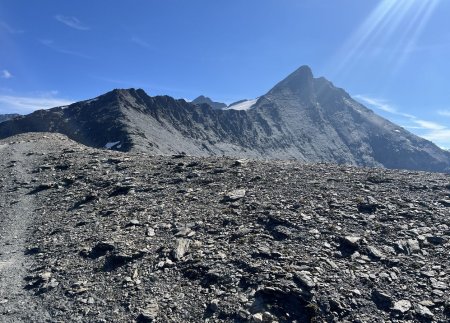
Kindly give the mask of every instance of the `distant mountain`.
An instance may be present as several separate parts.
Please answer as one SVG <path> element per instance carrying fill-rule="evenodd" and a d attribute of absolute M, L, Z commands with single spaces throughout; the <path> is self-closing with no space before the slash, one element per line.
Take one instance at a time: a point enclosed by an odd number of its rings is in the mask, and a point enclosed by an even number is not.
<path fill-rule="evenodd" d="M 183 152 L 196 156 L 221 155 L 267 159 L 295 159 L 307 162 L 322 162 L 405 169 L 450 172 L 450 153 L 379 116 L 350 97 L 347 93 L 324 78 L 314 78 L 309 67 L 303 66 L 273 87 L 269 92 L 258 99 L 246 110 L 216 110 L 207 102 L 195 104 L 165 96 L 150 97 L 142 89 L 114 90 L 92 100 L 75 103 L 69 106 L 37 111 L 29 115 L 0 124 L 0 138 L 23 132 L 38 131 L 60 132 L 88 146 L 103 147 L 125 151 L 143 151 L 155 154 L 171 154 Z"/>
<path fill-rule="evenodd" d="M 0 114 L 0 123 L 3 122 L 10 120 L 21 115 L 17 114 Z"/>
<path fill-rule="evenodd" d="M 213 101 L 209 98 L 202 95 L 192 101 L 191 103 L 198 105 L 203 104 L 207 104 L 213 108 L 214 109 L 223 109 L 227 107 L 228 106 L 224 103 L 216 102 Z"/>

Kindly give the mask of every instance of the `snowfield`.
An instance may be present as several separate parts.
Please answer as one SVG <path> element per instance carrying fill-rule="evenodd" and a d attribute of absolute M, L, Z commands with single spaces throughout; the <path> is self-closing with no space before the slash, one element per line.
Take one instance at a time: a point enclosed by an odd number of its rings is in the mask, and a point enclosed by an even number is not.
<path fill-rule="evenodd" d="M 257 102 L 258 98 L 251 100 L 247 100 L 243 102 L 238 103 L 231 105 L 224 109 L 224 110 L 228 110 L 232 109 L 233 110 L 248 110 L 252 108 L 256 103 Z"/>

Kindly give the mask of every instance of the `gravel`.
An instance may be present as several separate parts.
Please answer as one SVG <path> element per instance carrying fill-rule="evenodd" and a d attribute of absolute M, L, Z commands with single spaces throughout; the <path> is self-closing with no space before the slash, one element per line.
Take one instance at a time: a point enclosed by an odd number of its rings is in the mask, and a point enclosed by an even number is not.
<path fill-rule="evenodd" d="M 18 271 L 17 278 L 3 276 L 6 271 L 1 267 L 0 321 L 18 321 L 59 322 L 344 322 L 420 321 L 448 322 L 450 313 L 448 290 L 450 271 L 450 210 L 443 201 L 450 197 L 450 176 L 445 174 L 365 168 L 320 164 L 311 165 L 290 161 L 237 161 L 231 158 L 205 158 L 185 156 L 152 156 L 141 153 L 124 153 L 88 148 L 55 134 L 26 134 L 1 141 L 0 199 L 2 232 L 10 232 L 20 224 L 20 239 L 2 235 L 0 261 L 5 261 L 5 253 L 14 247 L 17 261 L 10 268 Z M 25 220 L 18 215 L 24 204 L 31 206 Z M 19 306 L 20 301 L 32 302 L 36 307 Z M 13 306 L 17 309 L 16 314 L 9 312 Z"/>

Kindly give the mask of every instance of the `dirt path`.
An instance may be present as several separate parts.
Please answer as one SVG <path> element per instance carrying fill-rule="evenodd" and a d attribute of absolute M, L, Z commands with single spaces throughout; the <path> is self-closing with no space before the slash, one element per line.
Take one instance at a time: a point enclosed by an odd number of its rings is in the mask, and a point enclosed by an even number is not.
<path fill-rule="evenodd" d="M 19 143 L 7 144 L 0 142 L 0 322 L 49 322 L 49 315 L 43 307 L 38 303 L 39 299 L 32 295 L 30 291 L 23 289 L 26 283 L 24 279 L 31 264 L 31 259 L 24 254 L 27 247 L 27 231 L 34 218 L 33 212 L 36 207 L 33 195 L 26 194 L 30 191 L 30 182 L 33 176 L 31 172 L 40 157 L 28 152 L 37 150 L 31 146 L 35 143 L 23 141 Z"/>

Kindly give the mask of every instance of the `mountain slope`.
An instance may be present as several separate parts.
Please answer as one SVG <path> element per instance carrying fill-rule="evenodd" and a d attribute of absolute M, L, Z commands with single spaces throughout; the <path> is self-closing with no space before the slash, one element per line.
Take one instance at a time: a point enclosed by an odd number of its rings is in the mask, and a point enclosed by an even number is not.
<path fill-rule="evenodd" d="M 332 83 L 324 78 L 314 78 L 309 67 L 303 66 L 278 84 L 259 100 L 254 109 L 263 108 L 277 110 L 280 114 L 285 131 L 293 138 L 307 138 L 308 142 L 301 149 L 308 158 L 313 160 L 317 157 L 322 160 L 356 164 L 367 166 L 382 165 L 389 168 L 398 168 L 432 170 L 448 170 L 450 162 L 450 155 L 432 143 L 415 135 L 379 116 L 353 99 L 344 90 L 334 87 Z"/>
<path fill-rule="evenodd" d="M 19 116 L 19 114 L 0 114 L 0 123 L 3 122 L 7 121 Z"/>
<path fill-rule="evenodd" d="M 309 67 L 303 66 L 279 83 L 255 102 L 250 110 L 217 110 L 206 104 L 194 104 L 164 96 L 150 97 L 142 89 L 115 90 L 92 100 L 83 101 L 66 107 L 38 111 L 26 116 L 0 124 L 0 138 L 24 132 L 35 131 L 61 132 L 84 144 L 95 147 L 109 147 L 115 142 L 114 149 L 126 151 L 143 151 L 155 154 L 171 154 L 183 152 L 196 156 L 219 155 L 271 159 L 295 159 L 307 162 L 324 162 L 368 166 L 448 172 L 450 168 L 450 154 L 428 141 L 418 137 L 382 118 L 351 98 L 344 90 L 334 87 L 332 83 L 323 78 L 314 78 Z"/>

